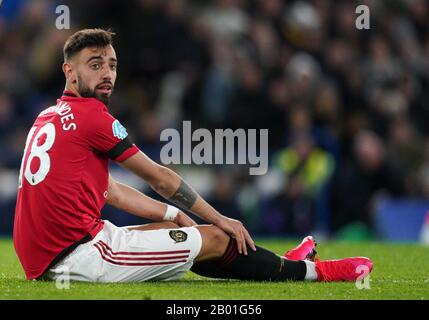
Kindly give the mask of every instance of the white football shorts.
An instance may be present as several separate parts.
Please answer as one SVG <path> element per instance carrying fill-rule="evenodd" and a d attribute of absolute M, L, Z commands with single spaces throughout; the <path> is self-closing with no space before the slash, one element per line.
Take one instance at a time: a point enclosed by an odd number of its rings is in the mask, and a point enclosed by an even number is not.
<path fill-rule="evenodd" d="M 65 279 L 67 278 L 72 281 L 101 282 L 139 282 L 151 280 L 175 280 L 181 278 L 191 267 L 201 248 L 202 240 L 200 233 L 196 227 L 187 227 L 176 229 L 165 229 L 144 231 L 130 230 L 125 227 L 118 227 L 104 219 L 104 227 L 93 240 L 80 245 L 60 262 L 45 273 L 46 278 L 50 280 Z"/>

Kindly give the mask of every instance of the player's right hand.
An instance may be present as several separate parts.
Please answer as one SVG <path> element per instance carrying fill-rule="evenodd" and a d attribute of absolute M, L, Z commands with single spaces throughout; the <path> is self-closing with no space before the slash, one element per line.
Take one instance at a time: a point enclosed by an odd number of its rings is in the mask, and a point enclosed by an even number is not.
<path fill-rule="evenodd" d="M 181 227 L 188 227 L 197 225 L 197 223 L 186 214 L 183 212 L 179 210 L 179 211 L 174 221 L 172 221 Z"/>
<path fill-rule="evenodd" d="M 222 217 L 218 223 L 216 223 L 217 226 L 237 241 L 238 253 L 247 255 L 247 244 L 254 252 L 256 249 L 254 242 L 246 228 L 244 226 L 240 221 L 226 217 Z"/>

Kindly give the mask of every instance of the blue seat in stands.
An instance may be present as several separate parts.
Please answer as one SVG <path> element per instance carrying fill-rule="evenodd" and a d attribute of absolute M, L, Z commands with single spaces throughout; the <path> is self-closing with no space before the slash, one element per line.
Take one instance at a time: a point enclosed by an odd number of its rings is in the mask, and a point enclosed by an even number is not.
<path fill-rule="evenodd" d="M 419 238 L 425 214 L 429 211 L 429 200 L 411 199 L 384 199 L 379 201 L 375 209 L 374 222 L 377 231 L 382 240 L 390 241 L 411 242 L 419 241 Z"/>

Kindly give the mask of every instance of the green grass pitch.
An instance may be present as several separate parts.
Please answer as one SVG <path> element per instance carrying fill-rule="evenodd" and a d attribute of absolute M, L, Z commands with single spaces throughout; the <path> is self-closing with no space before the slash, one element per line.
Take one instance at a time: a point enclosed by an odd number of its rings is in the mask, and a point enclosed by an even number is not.
<path fill-rule="evenodd" d="M 182 299 L 190 300 L 209 299 L 231 299 L 235 300 L 244 299 L 256 300 L 313 299 L 421 299 L 429 300 L 429 247 L 411 244 L 388 244 L 376 242 L 360 243 L 333 242 L 319 243 L 318 252 L 323 259 L 329 259 L 360 255 L 370 257 L 374 262 L 374 269 L 370 277 L 369 289 L 358 289 L 355 283 L 323 283 L 301 282 L 267 283 L 212 280 L 195 275 L 190 272 L 180 281 L 168 282 L 154 282 L 123 284 L 95 284 L 71 282 L 69 290 L 61 290 L 57 289 L 54 282 L 45 282 L 25 281 L 22 269 L 16 256 L 11 239 L 0 239 L 0 299 L 153 299 L 160 300 L 169 299 L 173 300 Z M 264 240 L 260 239 L 257 243 L 279 254 L 283 253 L 285 249 L 295 246 L 297 242 L 281 240 Z"/>

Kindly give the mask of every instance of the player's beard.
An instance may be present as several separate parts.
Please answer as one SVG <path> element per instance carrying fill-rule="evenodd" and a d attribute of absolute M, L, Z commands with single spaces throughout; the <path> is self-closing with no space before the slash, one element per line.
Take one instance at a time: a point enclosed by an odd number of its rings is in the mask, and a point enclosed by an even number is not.
<path fill-rule="evenodd" d="M 95 98 L 100 101 L 104 103 L 107 107 L 108 103 L 109 105 L 110 95 L 106 94 L 97 94 L 96 89 L 95 87 L 93 90 L 88 87 L 84 82 L 80 76 L 78 76 L 78 82 L 77 89 L 81 97 L 91 98 Z M 112 87 L 112 91 L 113 93 L 113 89 Z"/>

